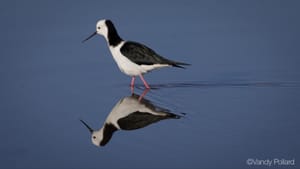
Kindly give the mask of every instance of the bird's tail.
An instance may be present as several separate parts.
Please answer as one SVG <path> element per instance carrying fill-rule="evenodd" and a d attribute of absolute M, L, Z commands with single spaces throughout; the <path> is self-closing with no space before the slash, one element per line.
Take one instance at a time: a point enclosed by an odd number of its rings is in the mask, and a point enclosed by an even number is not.
<path fill-rule="evenodd" d="M 171 64 L 174 68 L 175 67 L 186 69 L 185 68 L 184 66 L 188 66 L 191 65 L 191 64 L 180 62 L 174 62 Z"/>
<path fill-rule="evenodd" d="M 174 119 L 180 119 L 182 116 L 176 114 L 170 113 L 169 112 L 166 116 L 166 117 Z"/>

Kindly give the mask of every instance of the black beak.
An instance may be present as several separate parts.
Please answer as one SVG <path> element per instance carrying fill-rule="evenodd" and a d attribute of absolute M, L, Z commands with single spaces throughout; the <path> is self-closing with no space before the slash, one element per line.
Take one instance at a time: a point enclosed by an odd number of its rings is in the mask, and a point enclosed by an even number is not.
<path fill-rule="evenodd" d="M 80 120 L 87 128 L 90 132 L 91 133 L 94 131 L 91 127 L 86 124 L 83 120 Z"/>
<path fill-rule="evenodd" d="M 89 37 L 82 41 L 82 43 L 83 43 L 91 38 L 97 34 L 97 32 L 94 32 L 94 33 L 89 36 Z"/>

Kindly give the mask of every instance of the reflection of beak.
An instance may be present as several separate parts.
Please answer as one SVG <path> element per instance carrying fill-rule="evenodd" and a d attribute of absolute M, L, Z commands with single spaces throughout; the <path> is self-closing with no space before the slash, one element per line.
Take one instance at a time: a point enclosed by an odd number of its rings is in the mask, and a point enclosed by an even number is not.
<path fill-rule="evenodd" d="M 89 36 L 89 37 L 82 41 L 82 43 L 83 43 L 91 38 L 97 34 L 97 32 L 94 32 L 94 33 Z"/>
<path fill-rule="evenodd" d="M 94 130 L 82 120 L 80 120 L 87 128 L 90 132 L 91 134 Z"/>

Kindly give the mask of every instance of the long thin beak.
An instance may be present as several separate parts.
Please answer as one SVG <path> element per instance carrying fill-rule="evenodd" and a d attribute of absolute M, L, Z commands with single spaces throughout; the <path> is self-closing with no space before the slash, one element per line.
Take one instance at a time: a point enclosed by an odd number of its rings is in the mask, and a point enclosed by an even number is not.
<path fill-rule="evenodd" d="M 83 43 L 91 38 L 97 34 L 97 32 L 95 32 L 92 34 L 84 40 L 81 42 Z"/>
<path fill-rule="evenodd" d="M 82 120 L 80 120 L 87 128 L 90 132 L 91 134 L 94 130 Z"/>

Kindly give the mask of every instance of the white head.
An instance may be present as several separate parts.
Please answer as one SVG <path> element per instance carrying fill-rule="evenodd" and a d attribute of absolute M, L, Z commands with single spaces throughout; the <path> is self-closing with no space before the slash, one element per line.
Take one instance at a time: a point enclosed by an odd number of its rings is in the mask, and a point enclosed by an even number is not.
<path fill-rule="evenodd" d="M 102 146 L 101 143 L 103 139 L 103 128 L 101 128 L 101 129 L 97 131 L 93 131 L 92 134 L 91 139 L 93 144 L 97 146 Z"/>
<path fill-rule="evenodd" d="M 94 130 L 87 124 L 82 120 L 80 120 L 87 128 L 90 131 L 91 135 L 91 140 L 94 145 L 99 146 L 105 146 L 110 140 L 114 132 L 118 130 L 117 129 L 114 125 L 105 123 L 103 127 L 99 130 Z"/>
<path fill-rule="evenodd" d="M 122 40 L 118 34 L 116 28 L 115 29 L 114 25 L 111 20 L 99 20 L 96 25 L 96 32 L 95 32 L 83 41 L 81 42 L 84 42 L 88 40 L 97 34 L 104 36 L 106 40 L 109 44 L 110 45 L 115 46 L 121 42 Z"/>
<path fill-rule="evenodd" d="M 96 31 L 84 40 L 81 42 L 84 42 L 90 39 L 97 34 L 104 36 L 107 41 L 108 39 L 108 27 L 106 23 L 107 22 L 112 22 L 108 20 L 99 20 L 96 25 Z"/>
<path fill-rule="evenodd" d="M 99 146 L 100 146 L 100 144 L 103 139 L 103 131 L 102 127 L 101 129 L 97 131 L 92 129 L 89 125 L 82 120 L 80 120 L 87 128 L 90 132 L 91 134 L 91 140 L 94 145 Z"/>
<path fill-rule="evenodd" d="M 97 34 L 101 35 L 105 37 L 107 40 L 108 32 L 108 28 L 106 24 L 106 21 L 108 20 L 99 20 L 96 25 L 96 30 Z"/>

